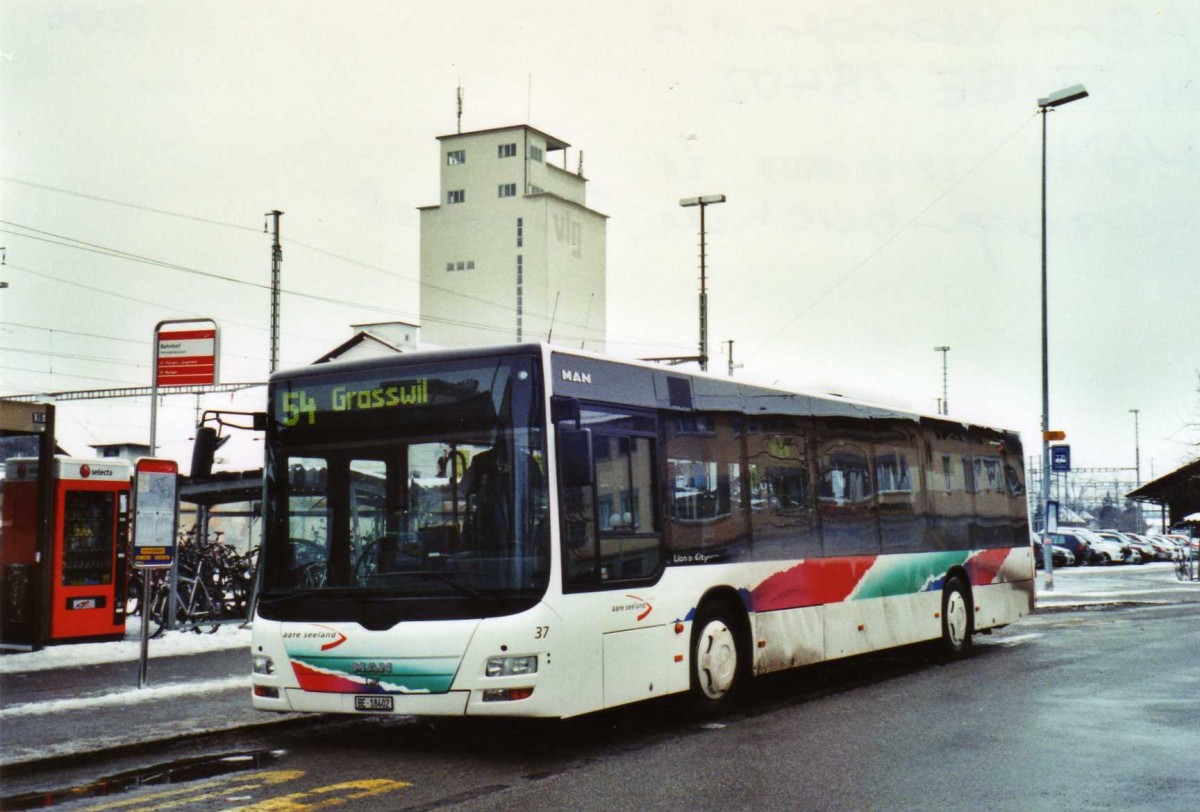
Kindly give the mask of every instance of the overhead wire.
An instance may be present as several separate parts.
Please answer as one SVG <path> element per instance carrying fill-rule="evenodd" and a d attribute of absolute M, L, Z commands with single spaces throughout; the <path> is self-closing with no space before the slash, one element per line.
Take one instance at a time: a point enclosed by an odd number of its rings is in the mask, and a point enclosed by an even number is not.
<path fill-rule="evenodd" d="M 187 267 L 41 230 L 4 220 L 0 221 L 35 233 L 70 241 L 78 245 L 57 243 L 44 237 L 41 241 L 115 257 L 128 259 L 170 269 L 269 290 L 270 286 Z M 102 196 L 76 192 L 7 176 L 0 176 L 0 180 L 85 199 L 257 234 L 258 229 L 227 222 L 132 203 Z M 428 288 L 504 310 L 516 314 L 515 307 L 404 275 L 291 238 L 283 238 L 285 242 L 361 267 Z M 281 288 L 281 292 L 294 296 L 402 316 L 419 321 L 431 321 L 459 326 L 468 326 L 503 334 L 511 332 L 510 328 L 493 326 L 480 323 L 426 316 L 379 308 L 338 299 Z M 673 346 L 668 343 L 618 335 L 607 335 L 606 341 L 631 346 Z M 561 323 L 584 331 L 585 335 L 565 336 L 572 340 L 586 340 L 590 325 L 580 324 L 564 319 Z M 32 235 L 0 229 L 1 232 L 38 240 Z M 537 317 L 547 319 L 547 314 L 532 313 Z"/>
<path fill-rule="evenodd" d="M 786 322 L 766 339 L 752 346 L 751 351 L 765 345 L 769 345 L 803 316 L 826 299 L 888 247 L 979 168 L 1004 147 L 1039 114 L 1034 113 L 1030 118 L 1025 120 L 964 173 L 938 194 L 912 217 L 896 230 L 865 257 L 840 276 L 836 281 L 816 298 Z"/>
<path fill-rule="evenodd" d="M 0 326 L 9 326 L 24 329 L 78 336 L 111 341 L 136 344 L 143 347 L 153 347 L 153 341 L 118 337 L 86 332 L 24 324 L 14 322 L 0 321 Z M 222 351 L 222 358 L 236 358 L 253 361 L 268 361 L 267 357 L 241 354 L 232 354 Z"/>
<path fill-rule="evenodd" d="M 56 375 L 64 377 L 93 380 L 114 384 L 118 384 L 130 386 L 139 386 L 144 384 L 141 382 L 130 381 L 108 377 L 99 377 L 80 374 L 66 373 L 9 366 L 0 366 L 0 369 L 22 372 L 40 375 Z"/>
<path fill-rule="evenodd" d="M 45 350 L 35 350 L 4 346 L 0 346 L 0 352 L 12 352 L 22 354 L 56 358 L 91 361 L 140 368 L 148 368 L 152 365 L 148 363 L 142 363 L 116 358 L 57 352 Z"/>
<path fill-rule="evenodd" d="M 12 263 L 8 263 L 6 267 L 52 281 L 153 307 L 171 311 L 185 315 L 200 318 L 206 317 L 194 311 L 185 310 L 168 304 L 142 299 L 69 279 L 64 278 Z M 250 323 L 228 318 L 222 318 L 223 323 L 233 324 L 260 332 L 267 332 L 269 328 Z M 305 335 L 288 333 L 287 337 L 316 342 L 310 337 Z"/>
<path fill-rule="evenodd" d="M 151 213 L 184 219 L 227 228 L 257 233 L 258 229 L 247 226 L 161 209 L 100 196 L 73 191 L 8 176 L 0 176 L 0 180 L 7 182 L 89 200 L 111 204 Z"/>
<path fill-rule="evenodd" d="M 0 326 L 5 326 L 56 333 L 60 333 L 104 340 L 136 344 L 150 347 L 151 342 L 147 340 L 132 339 L 86 332 L 69 330 L 60 328 L 53 328 L 6 321 L 0 321 Z"/>

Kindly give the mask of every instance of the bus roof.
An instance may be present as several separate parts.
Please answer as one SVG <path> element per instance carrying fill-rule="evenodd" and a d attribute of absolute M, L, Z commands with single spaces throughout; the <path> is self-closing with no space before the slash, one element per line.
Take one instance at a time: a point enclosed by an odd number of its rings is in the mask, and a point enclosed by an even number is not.
<path fill-rule="evenodd" d="M 637 359 L 622 359 L 535 341 L 515 344 L 417 351 L 365 359 L 325 362 L 278 372 L 271 376 L 271 383 L 335 374 L 351 375 L 417 363 L 431 363 L 507 357 L 518 355 L 550 357 L 552 374 L 550 385 L 551 394 L 580 400 L 611 401 L 652 409 L 738 412 L 748 415 L 782 415 L 892 419 L 928 421 L 1001 431 L 1005 430 L 941 416 L 927 415 L 831 394 L 813 394 L 752 384 L 699 371 L 681 371 Z"/>

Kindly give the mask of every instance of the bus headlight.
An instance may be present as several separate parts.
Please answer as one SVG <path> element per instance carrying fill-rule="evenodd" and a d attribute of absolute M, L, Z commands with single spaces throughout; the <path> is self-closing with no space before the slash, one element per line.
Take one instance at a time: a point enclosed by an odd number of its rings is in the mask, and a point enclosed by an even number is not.
<path fill-rule="evenodd" d="M 264 655 L 253 655 L 253 673 L 261 675 L 273 675 L 275 671 L 272 658 Z"/>
<path fill-rule="evenodd" d="M 532 674 L 538 671 L 538 659 L 536 655 L 505 657 L 494 657 L 487 660 L 485 672 L 487 677 L 497 677 Z"/>

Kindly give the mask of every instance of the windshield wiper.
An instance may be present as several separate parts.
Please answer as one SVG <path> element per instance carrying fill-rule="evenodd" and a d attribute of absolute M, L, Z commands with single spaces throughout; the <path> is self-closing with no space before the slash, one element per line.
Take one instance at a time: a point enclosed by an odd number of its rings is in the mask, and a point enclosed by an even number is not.
<path fill-rule="evenodd" d="M 344 587 L 337 588 L 321 587 L 288 592 L 281 594 L 264 593 L 259 599 L 259 603 L 266 603 L 272 606 L 289 603 L 303 598 L 320 597 L 357 597 L 360 593 L 356 589 Z"/>
<path fill-rule="evenodd" d="M 489 601 L 494 601 L 495 597 L 480 592 L 455 580 L 444 573 L 432 570 L 399 570 L 394 572 L 387 573 L 387 575 L 398 575 L 411 576 L 438 580 L 464 593 L 476 598 Z"/>

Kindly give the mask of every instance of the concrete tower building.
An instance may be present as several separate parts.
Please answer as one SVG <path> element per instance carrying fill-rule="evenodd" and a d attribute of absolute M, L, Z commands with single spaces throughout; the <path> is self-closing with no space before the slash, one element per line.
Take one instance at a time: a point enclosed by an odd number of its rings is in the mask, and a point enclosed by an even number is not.
<path fill-rule="evenodd" d="M 440 175 L 440 204 L 420 208 L 421 342 L 449 347 L 546 340 L 596 351 L 606 348 L 606 216 L 587 207 L 582 164 L 573 172 L 566 167 L 568 143 L 524 124 L 439 137 Z M 549 162 L 558 157 L 562 167 Z"/>

